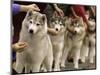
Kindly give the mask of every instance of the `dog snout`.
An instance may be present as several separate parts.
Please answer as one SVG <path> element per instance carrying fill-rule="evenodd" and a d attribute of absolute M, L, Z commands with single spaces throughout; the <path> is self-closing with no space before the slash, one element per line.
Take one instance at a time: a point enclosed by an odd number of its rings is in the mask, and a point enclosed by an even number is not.
<path fill-rule="evenodd" d="M 60 29 L 57 28 L 54 30 L 58 31 Z"/>
<path fill-rule="evenodd" d="M 75 33 L 77 33 L 76 29 L 74 32 Z"/>
<path fill-rule="evenodd" d="M 31 29 L 30 28 L 29 33 L 33 34 L 34 31 Z"/>

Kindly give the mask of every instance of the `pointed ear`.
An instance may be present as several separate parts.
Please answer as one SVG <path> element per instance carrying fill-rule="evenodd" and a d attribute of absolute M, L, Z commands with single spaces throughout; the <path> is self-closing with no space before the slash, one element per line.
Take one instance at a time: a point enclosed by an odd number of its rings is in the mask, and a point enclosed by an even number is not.
<path fill-rule="evenodd" d="M 64 20 L 66 25 L 70 25 L 71 23 L 71 18 L 65 17 L 64 16 Z"/>
<path fill-rule="evenodd" d="M 27 18 L 33 15 L 32 11 L 33 12 L 32 10 L 29 10 L 26 15 L 26 19 Z"/>
<path fill-rule="evenodd" d="M 28 15 L 31 16 L 32 16 L 33 12 L 32 14 L 32 10 L 29 10 Z"/>
<path fill-rule="evenodd" d="M 43 14 L 42 19 L 43 23 L 47 23 L 47 18 L 45 14 Z"/>
<path fill-rule="evenodd" d="M 55 18 L 53 17 L 51 17 L 49 21 L 50 22 L 54 22 Z"/>
<path fill-rule="evenodd" d="M 52 17 L 54 18 L 59 16 L 57 12 L 56 11 L 54 12 Z"/>
<path fill-rule="evenodd" d="M 63 21 L 69 20 L 68 19 L 67 15 L 66 17 L 63 17 Z"/>

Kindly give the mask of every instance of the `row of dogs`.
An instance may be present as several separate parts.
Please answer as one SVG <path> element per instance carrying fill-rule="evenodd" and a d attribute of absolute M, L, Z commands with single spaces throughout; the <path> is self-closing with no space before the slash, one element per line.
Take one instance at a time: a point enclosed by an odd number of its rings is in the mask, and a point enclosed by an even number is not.
<path fill-rule="evenodd" d="M 65 67 L 67 57 L 70 56 L 73 58 L 73 64 L 74 64 L 73 68 L 77 69 L 79 68 L 79 64 L 78 62 L 80 58 L 83 63 L 87 58 L 88 55 L 89 61 L 91 63 L 93 63 L 94 58 L 95 54 L 95 21 L 91 20 L 90 21 L 91 25 L 89 26 L 87 32 L 83 21 L 82 18 L 76 19 L 69 18 L 65 17 L 65 18 L 55 16 L 51 17 L 50 22 L 49 20 L 49 25 L 47 25 L 47 19 L 45 14 L 41 14 L 41 13 L 30 10 L 31 11 L 28 11 L 25 17 L 25 18 L 22 23 L 22 29 L 21 29 L 19 42 L 26 42 L 28 43 L 28 47 L 24 48 L 25 49 L 23 52 L 19 53 L 16 54 L 16 64 L 15 69 L 18 73 L 22 73 L 24 67 L 25 69 L 25 73 L 30 73 L 30 71 L 35 72 L 40 72 L 41 69 L 45 69 L 45 71 L 60 71 L 61 67 Z M 48 27 L 47 26 L 51 27 L 49 28 L 53 28 L 60 33 L 57 34 L 57 35 L 48 34 L 48 30 L 47 32 Z M 51 67 L 53 66 L 54 68 Z"/>

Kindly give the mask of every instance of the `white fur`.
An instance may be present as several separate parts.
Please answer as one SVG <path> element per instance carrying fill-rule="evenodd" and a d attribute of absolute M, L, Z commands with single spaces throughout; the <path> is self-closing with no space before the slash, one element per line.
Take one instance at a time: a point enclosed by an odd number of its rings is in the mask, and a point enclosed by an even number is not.
<path fill-rule="evenodd" d="M 54 71 L 60 71 L 60 63 L 63 49 L 64 45 L 64 38 L 65 28 L 60 26 L 61 25 L 55 25 L 55 29 L 58 28 L 59 33 L 56 35 L 50 35 L 51 41 L 53 46 L 53 50 L 54 62 Z"/>
<path fill-rule="evenodd" d="M 62 56 L 62 52 L 64 44 L 64 32 L 61 36 L 61 34 L 56 36 L 50 36 L 51 38 L 52 43 L 53 47 L 53 51 L 54 61 L 54 71 L 60 71 L 60 65 L 59 67 L 61 56 Z"/>
<path fill-rule="evenodd" d="M 96 44 L 95 41 L 96 43 L 95 38 L 95 34 L 90 35 L 92 34 L 89 35 L 89 40 L 91 45 L 89 49 L 89 61 L 90 63 L 94 63 L 95 50 L 96 45 L 95 47 Z"/>
<path fill-rule="evenodd" d="M 47 33 L 47 21 L 45 21 L 45 25 L 41 30 L 41 31 L 36 33 L 30 34 L 29 34 L 28 30 L 25 26 L 26 22 L 27 22 L 26 18 L 25 18 L 22 25 L 22 29 L 20 33 L 20 37 L 19 41 L 22 42 L 27 42 L 28 46 L 27 49 L 26 47 L 22 53 L 17 53 L 16 56 L 16 66 L 15 68 L 18 73 L 21 73 L 24 67 L 25 67 L 25 73 L 29 73 L 30 71 L 35 72 L 39 72 L 41 64 L 44 63 L 47 70 L 48 71 L 52 71 L 52 66 L 53 58 L 52 47 L 50 39 Z M 37 28 L 39 29 L 37 26 L 35 27 L 30 27 L 28 28 L 33 28 L 35 30 Z"/>
<path fill-rule="evenodd" d="M 91 33 L 89 32 L 85 33 L 88 35 L 86 37 L 85 35 L 84 41 L 82 46 L 81 55 L 80 59 L 81 59 L 84 64 L 87 58 L 88 59 L 89 59 L 90 64 L 91 63 L 95 62 L 92 60 L 94 60 L 95 52 L 95 44 L 96 46 L 95 40 L 95 36 L 96 36 L 95 32 Z M 95 22 L 93 21 L 88 21 L 90 22 L 90 26 L 88 26 L 91 31 L 94 31 L 95 29 Z M 91 46 L 89 46 L 90 43 Z"/>
<path fill-rule="evenodd" d="M 65 36 L 65 40 L 64 49 L 61 61 L 61 67 L 65 67 L 65 63 L 66 59 L 68 56 L 70 51 L 73 50 L 72 54 L 73 53 L 74 64 L 74 68 L 78 69 L 79 68 L 78 65 L 78 61 L 80 57 L 80 52 L 83 41 L 83 39 L 85 35 L 85 27 L 83 26 L 84 27 L 79 27 L 75 28 L 74 26 L 74 29 L 76 33 L 77 34 L 71 34 L 71 32 L 66 33 Z"/>

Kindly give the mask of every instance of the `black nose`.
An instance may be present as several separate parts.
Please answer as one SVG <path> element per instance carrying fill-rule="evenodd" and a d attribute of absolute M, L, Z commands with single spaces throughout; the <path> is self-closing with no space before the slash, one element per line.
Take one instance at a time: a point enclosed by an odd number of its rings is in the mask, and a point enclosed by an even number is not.
<path fill-rule="evenodd" d="M 29 33 L 31 33 L 32 35 L 33 31 L 32 28 L 30 31 L 29 29 Z"/>
<path fill-rule="evenodd" d="M 56 28 L 56 31 L 58 31 L 58 28 Z"/>
<path fill-rule="evenodd" d="M 77 31 L 74 31 L 74 33 L 77 33 Z"/>

